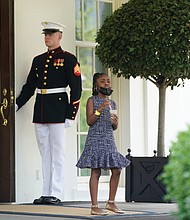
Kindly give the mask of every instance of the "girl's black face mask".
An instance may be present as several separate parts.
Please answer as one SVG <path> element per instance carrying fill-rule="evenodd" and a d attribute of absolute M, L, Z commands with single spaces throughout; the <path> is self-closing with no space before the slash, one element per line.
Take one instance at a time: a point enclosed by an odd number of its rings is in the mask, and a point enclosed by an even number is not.
<path fill-rule="evenodd" d="M 99 88 L 99 92 L 103 94 L 103 95 L 110 96 L 112 94 L 113 90 L 111 88 L 107 88 L 101 87 Z"/>

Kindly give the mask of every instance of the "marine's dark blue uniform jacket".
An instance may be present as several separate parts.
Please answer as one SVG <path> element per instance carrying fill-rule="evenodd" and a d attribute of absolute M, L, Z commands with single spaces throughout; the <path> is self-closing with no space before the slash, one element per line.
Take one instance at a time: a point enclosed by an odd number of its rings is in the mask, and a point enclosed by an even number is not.
<path fill-rule="evenodd" d="M 37 94 L 34 108 L 33 123 L 60 123 L 65 122 L 66 118 L 74 120 L 76 116 L 78 110 L 81 94 L 82 89 L 81 82 L 81 77 L 79 64 L 75 56 L 69 52 L 63 51 L 61 47 L 60 47 L 52 51 L 49 51 L 40 55 L 36 56 L 33 60 L 32 66 L 27 79 L 26 84 L 24 85 L 20 94 L 16 100 L 16 104 L 18 105 L 18 109 L 20 108 L 34 95 L 36 88 L 41 89 L 63 88 L 70 87 L 70 96 L 69 98 L 66 92 L 49 94 Z"/>

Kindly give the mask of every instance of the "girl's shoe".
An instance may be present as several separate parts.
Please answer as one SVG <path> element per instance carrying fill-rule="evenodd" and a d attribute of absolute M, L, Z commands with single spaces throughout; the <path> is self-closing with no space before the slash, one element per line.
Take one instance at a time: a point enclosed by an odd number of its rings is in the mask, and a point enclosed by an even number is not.
<path fill-rule="evenodd" d="M 117 207 L 114 201 L 111 201 L 109 200 L 106 205 L 106 209 L 107 209 L 115 213 L 122 214 L 126 213 L 122 210 L 118 208 Z"/>
<path fill-rule="evenodd" d="M 98 205 L 92 205 L 91 208 L 91 215 L 102 215 L 100 216 L 108 215 L 108 212 L 98 207 Z"/>

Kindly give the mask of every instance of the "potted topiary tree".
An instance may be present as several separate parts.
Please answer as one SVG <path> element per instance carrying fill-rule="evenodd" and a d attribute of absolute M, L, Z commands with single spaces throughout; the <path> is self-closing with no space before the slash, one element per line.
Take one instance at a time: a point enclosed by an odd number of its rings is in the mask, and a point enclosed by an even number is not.
<path fill-rule="evenodd" d="M 106 66 L 110 68 L 115 75 L 129 79 L 131 77 L 135 78 L 140 77 L 150 81 L 159 89 L 159 105 L 157 149 L 157 157 L 165 157 L 165 102 L 166 90 L 169 86 L 172 89 L 180 84 L 184 85 L 184 80 L 190 78 L 190 58 L 189 54 L 190 38 L 190 0 L 130 0 L 124 4 L 109 17 L 105 19 L 104 23 L 97 34 L 96 41 L 97 42 L 96 53 L 100 60 Z"/>

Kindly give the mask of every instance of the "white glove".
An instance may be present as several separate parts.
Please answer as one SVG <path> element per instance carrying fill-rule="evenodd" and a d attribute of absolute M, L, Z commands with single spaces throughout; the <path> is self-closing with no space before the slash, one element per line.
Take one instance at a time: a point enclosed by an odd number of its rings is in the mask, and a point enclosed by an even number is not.
<path fill-rule="evenodd" d="M 65 122 L 65 128 L 71 127 L 74 123 L 74 120 L 68 119 L 66 119 Z"/>
<path fill-rule="evenodd" d="M 18 106 L 19 105 L 15 104 L 15 113 L 18 109 Z"/>

